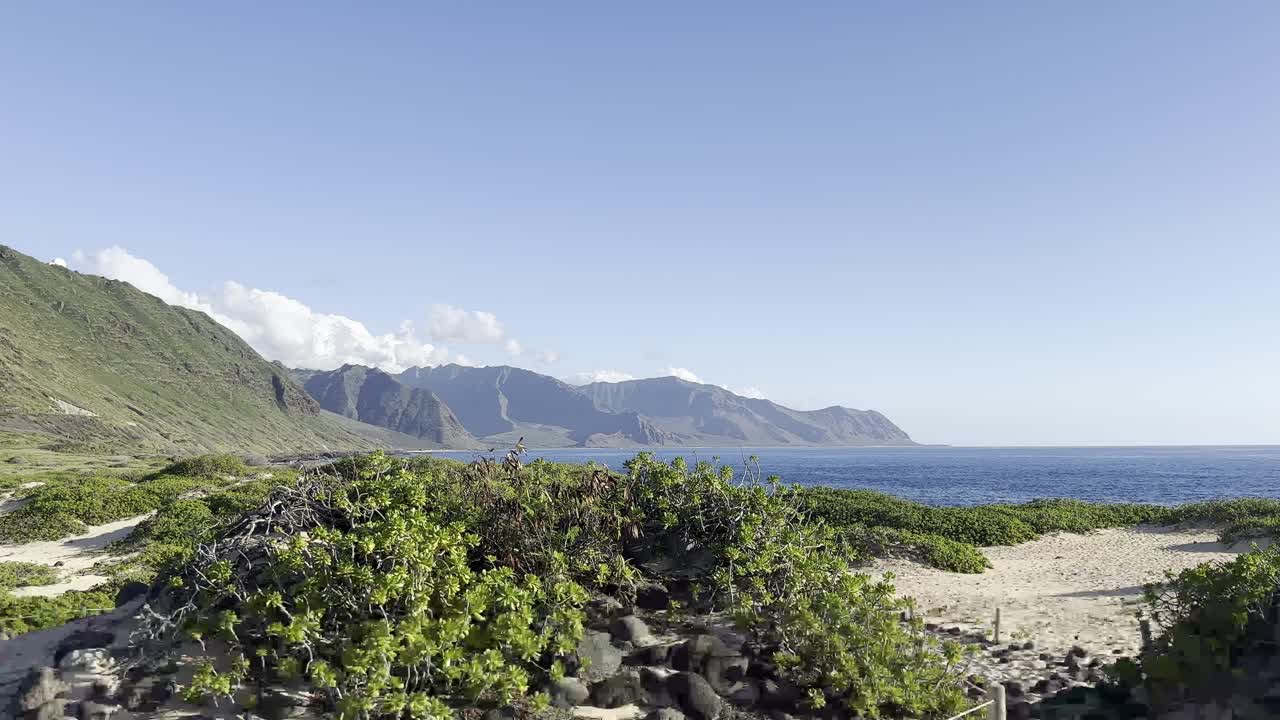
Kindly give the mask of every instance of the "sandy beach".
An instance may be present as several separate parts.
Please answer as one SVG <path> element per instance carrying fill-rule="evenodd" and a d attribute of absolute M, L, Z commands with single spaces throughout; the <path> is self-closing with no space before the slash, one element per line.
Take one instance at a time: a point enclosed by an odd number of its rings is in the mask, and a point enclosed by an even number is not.
<path fill-rule="evenodd" d="M 47 585 L 18 588 L 9 591 L 16 596 L 51 596 L 74 590 L 88 590 L 110 578 L 86 572 L 94 565 L 107 557 L 107 548 L 114 542 L 127 538 L 136 526 L 147 518 L 149 514 L 91 527 L 83 534 L 55 541 L 40 541 L 16 545 L 0 544 L 0 561 L 14 561 L 35 563 L 58 567 L 61 574 L 59 583 Z"/>
<path fill-rule="evenodd" d="M 1163 580 L 1166 571 L 1179 571 L 1205 562 L 1230 560 L 1249 549 L 1248 542 L 1229 547 L 1219 543 L 1214 529 L 1141 528 L 1105 529 L 1087 534 L 1054 534 L 1016 546 L 983 548 L 994 567 L 979 575 L 951 573 L 900 560 L 882 560 L 872 566 L 877 575 L 892 571 L 899 594 L 915 598 L 927 621 L 991 634 L 996 607 L 1001 609 L 1002 642 L 1033 641 L 1038 649 L 1058 656 L 1078 644 L 1095 655 L 1132 654 L 1141 646 L 1137 615 L 1144 583 Z"/>

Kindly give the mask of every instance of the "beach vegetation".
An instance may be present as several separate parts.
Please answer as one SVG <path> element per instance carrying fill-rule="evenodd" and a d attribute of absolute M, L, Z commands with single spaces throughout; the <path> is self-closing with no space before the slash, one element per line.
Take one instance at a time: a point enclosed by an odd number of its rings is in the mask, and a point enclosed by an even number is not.
<path fill-rule="evenodd" d="M 290 677 L 302 682 L 340 718 L 439 717 L 455 706 L 546 705 L 539 688 L 550 678 L 582 670 L 573 651 L 584 629 L 586 601 L 601 592 L 625 598 L 647 583 L 669 581 L 655 567 L 699 568 L 680 601 L 689 607 L 726 611 L 783 675 L 807 692 L 814 707 L 842 707 L 863 717 L 936 716 L 965 707 L 959 681 L 963 666 L 957 646 L 938 647 L 917 622 L 903 624 L 892 584 L 856 572 L 831 526 L 810 522 L 797 502 L 795 489 L 749 477 L 739 484 L 729 468 L 636 456 L 622 473 L 537 462 L 525 466 L 514 452 L 501 463 L 485 459 L 469 465 L 407 464 L 380 454 L 343 462 L 327 471 L 274 487 L 259 506 L 216 529 L 216 542 L 198 544 L 187 562 L 173 565 L 159 580 L 172 590 L 156 632 L 177 625 L 184 637 L 217 638 L 240 659 L 220 673 L 210 665 L 186 691 L 191 697 L 230 695 L 238 687 Z M 185 505 L 181 512 L 205 519 L 203 511 Z M 158 522 L 151 532 L 173 538 Z"/>
<path fill-rule="evenodd" d="M 36 563 L 17 561 L 0 561 L 0 591 L 22 587 L 48 585 L 57 582 L 58 574 L 56 569 L 47 565 Z"/>

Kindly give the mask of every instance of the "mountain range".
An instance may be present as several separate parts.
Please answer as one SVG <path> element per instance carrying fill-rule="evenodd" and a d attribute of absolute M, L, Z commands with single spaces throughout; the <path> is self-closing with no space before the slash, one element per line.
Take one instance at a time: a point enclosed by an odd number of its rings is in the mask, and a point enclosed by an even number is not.
<path fill-rule="evenodd" d="M 793 410 L 767 400 L 743 397 L 723 388 L 669 377 L 576 386 L 529 370 L 504 366 L 476 367 L 456 365 L 410 368 L 396 375 L 354 364 L 331 370 L 290 369 L 264 359 L 235 334 L 201 312 L 173 306 L 126 283 L 69 271 L 0 246 L 0 434 L 35 435 L 48 445 L 80 444 L 173 451 L 231 450 L 273 452 L 332 450 L 509 447 L 522 437 L 529 447 L 737 446 L 750 445 L 910 445 L 910 437 L 879 412 L 832 406 L 815 412 Z"/>
<path fill-rule="evenodd" d="M 813 411 L 796 411 L 767 400 L 743 397 L 721 387 L 668 377 L 576 386 L 529 370 L 505 366 L 477 367 L 454 365 L 411 368 L 395 376 L 350 364 L 333 371 L 298 370 L 293 374 L 326 410 L 411 434 L 448 442 L 441 430 L 453 417 L 470 437 L 454 431 L 450 437 L 461 447 L 474 438 L 490 446 L 509 446 L 522 437 L 527 445 L 538 447 L 725 446 L 762 445 L 911 445 L 910 437 L 881 413 L 835 406 Z M 409 391 L 427 393 L 417 404 L 438 403 L 453 413 L 434 412 L 425 420 L 403 410 Z M 395 391 L 392 384 L 397 382 L 407 390 Z"/>

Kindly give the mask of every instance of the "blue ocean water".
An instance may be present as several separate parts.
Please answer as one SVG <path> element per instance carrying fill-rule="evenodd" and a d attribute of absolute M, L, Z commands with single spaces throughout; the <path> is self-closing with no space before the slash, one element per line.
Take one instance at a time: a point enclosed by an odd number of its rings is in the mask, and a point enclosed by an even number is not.
<path fill-rule="evenodd" d="M 709 448 L 656 449 L 653 454 L 665 461 L 680 455 L 691 461 L 716 459 L 742 469 L 748 456 L 758 455 L 763 474 L 780 476 L 787 483 L 876 490 L 930 504 L 967 505 L 997 502 L 1022 502 L 1038 498 L 1065 497 L 1093 501 L 1173 504 L 1210 499 L 1246 496 L 1280 497 L 1280 446 L 1207 447 L 987 448 L 920 447 L 902 448 Z M 530 450 L 530 459 L 540 457 L 557 462 L 583 463 L 591 461 L 619 470 L 636 450 L 576 449 Z M 438 453 L 466 461 L 477 457 L 475 452 Z"/>

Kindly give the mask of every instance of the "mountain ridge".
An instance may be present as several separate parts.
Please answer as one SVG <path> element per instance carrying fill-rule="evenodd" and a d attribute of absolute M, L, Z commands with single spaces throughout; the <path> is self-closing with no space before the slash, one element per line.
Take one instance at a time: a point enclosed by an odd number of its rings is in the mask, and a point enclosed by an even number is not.
<path fill-rule="evenodd" d="M 830 446 L 915 445 L 914 441 L 883 414 L 873 410 L 859 410 L 836 405 L 813 411 L 795 410 L 766 399 L 744 397 L 718 386 L 693 382 L 670 376 L 610 383 L 597 381 L 580 387 L 602 409 L 636 412 L 657 426 L 696 442 L 766 445 L 772 444 Z"/>
<path fill-rule="evenodd" d="M 768 400 L 743 397 L 721 387 L 686 381 L 673 377 L 574 386 L 550 376 L 511 366 L 474 367 L 453 364 L 410 368 L 395 376 L 403 383 L 431 390 L 453 409 L 460 422 L 475 436 L 493 442 L 513 440 L 517 434 L 527 437 L 528 444 L 538 446 L 582 446 L 801 445 L 830 446 L 915 445 L 908 435 L 880 412 L 834 405 L 814 411 L 793 410 Z"/>
<path fill-rule="evenodd" d="M 415 437 L 441 449 L 476 447 L 480 445 L 457 419 L 449 407 L 429 390 L 404 385 L 383 370 L 357 365 L 347 364 L 333 371 L 298 370 L 292 372 L 294 378 L 324 409 L 342 416 Z"/>

